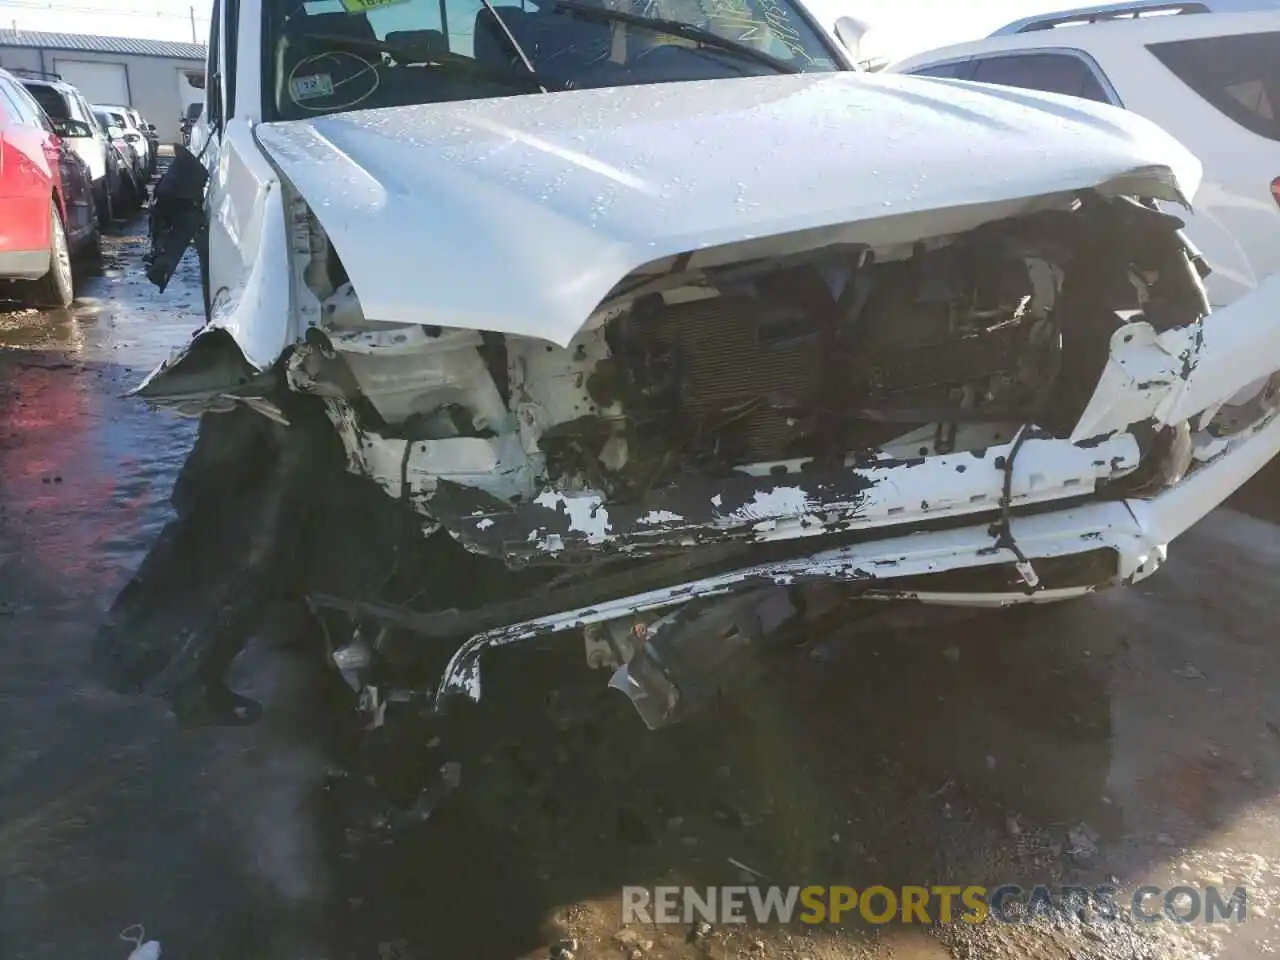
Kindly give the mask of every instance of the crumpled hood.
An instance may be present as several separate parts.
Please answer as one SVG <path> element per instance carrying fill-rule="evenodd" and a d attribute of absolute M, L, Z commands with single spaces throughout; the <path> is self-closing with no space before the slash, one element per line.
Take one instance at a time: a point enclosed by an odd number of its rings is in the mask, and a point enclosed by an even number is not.
<path fill-rule="evenodd" d="M 833 73 L 659 84 L 369 110 L 259 125 L 255 131 L 262 148 L 313 210 L 340 256 L 369 318 L 506 332 L 566 344 L 617 282 L 645 263 L 689 251 L 780 234 L 1079 189 L 1130 178 L 1129 187 L 1175 200 L 1199 186 L 1200 163 L 1167 133 L 1133 114 L 1084 101 L 1019 90 L 911 77 Z"/>

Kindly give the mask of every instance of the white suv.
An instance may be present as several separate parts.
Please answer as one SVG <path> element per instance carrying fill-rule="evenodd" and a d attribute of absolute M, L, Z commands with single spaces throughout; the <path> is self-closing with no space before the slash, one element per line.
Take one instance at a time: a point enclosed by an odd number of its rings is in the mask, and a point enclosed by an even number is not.
<path fill-rule="evenodd" d="M 1182 212 L 1191 238 L 1215 272 L 1205 281 L 1214 305 L 1226 304 L 1280 269 L 1280 5 L 1273 0 L 1201 0 L 1197 2 L 1142 2 L 1068 11 L 1015 22 L 983 40 L 922 53 L 888 67 L 893 72 L 1004 85 L 1071 95 L 1122 106 L 1157 122 L 1197 154 L 1204 166 L 1204 179 L 1193 213 Z"/>

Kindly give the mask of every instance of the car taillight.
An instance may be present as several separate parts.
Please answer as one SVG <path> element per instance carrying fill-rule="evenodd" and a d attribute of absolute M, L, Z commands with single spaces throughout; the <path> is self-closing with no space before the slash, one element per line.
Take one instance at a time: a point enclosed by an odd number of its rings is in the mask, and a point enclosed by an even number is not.
<path fill-rule="evenodd" d="M 1275 199 L 1278 205 L 1280 205 L 1280 177 L 1276 177 L 1271 184 L 1271 190 L 1273 198 Z"/>

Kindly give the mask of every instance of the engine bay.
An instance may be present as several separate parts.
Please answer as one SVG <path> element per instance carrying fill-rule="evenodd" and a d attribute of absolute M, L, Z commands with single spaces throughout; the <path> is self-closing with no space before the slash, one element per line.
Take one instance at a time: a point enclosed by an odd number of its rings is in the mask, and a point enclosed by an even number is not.
<path fill-rule="evenodd" d="M 832 261 L 730 273 L 693 299 L 687 289 L 642 297 L 607 328 L 610 357 L 596 366 L 586 384 L 598 407 L 623 406 L 629 458 L 623 470 L 591 472 L 591 463 L 602 458 L 593 421 L 569 426 L 544 441 L 552 480 L 577 473 L 625 500 L 683 473 L 724 478 L 740 468 L 799 461 L 811 465 L 840 463 L 848 454 L 871 451 L 926 425 L 937 425 L 930 453 L 953 452 L 961 426 L 1013 424 L 1034 420 L 1043 410 L 1061 358 L 1062 336 L 1054 309 L 1063 273 L 1053 252 L 980 241 L 930 249 L 922 242 L 906 258 L 876 264 L 874 251 L 856 251 L 852 270 Z"/>
<path fill-rule="evenodd" d="M 564 538 L 504 523 L 513 510 L 544 508 L 565 515 L 586 547 L 604 544 L 621 515 L 656 533 L 692 513 L 669 505 L 672 493 L 695 491 L 712 506 L 710 521 L 731 515 L 767 522 L 775 515 L 752 505 L 796 498 L 776 485 L 807 475 L 821 482 L 795 501 L 847 521 L 855 508 L 864 512 L 875 476 L 843 476 L 839 471 L 997 448 L 1032 430 L 1037 442 L 1068 437 L 1098 384 L 1114 332 L 1140 319 L 1161 330 L 1193 323 L 1208 313 L 1195 255 L 1180 235 L 1180 221 L 1136 200 L 1085 193 L 1068 206 L 990 222 L 960 234 L 878 245 L 853 243 L 699 266 L 686 254 L 625 277 L 566 347 L 528 337 L 369 321 L 314 217 L 298 272 L 316 298 L 317 324 L 289 363 L 291 386 L 324 396 L 355 472 L 374 477 L 392 497 L 409 500 L 433 529 L 442 522 L 471 549 L 512 558 L 517 535 L 553 556 L 565 549 Z M 1137 470 L 1140 453 L 1120 453 L 1062 468 L 1062 488 L 1079 483 L 1084 494 L 1109 477 Z M 999 494 L 959 484 L 973 511 L 993 508 Z M 950 500 L 925 489 L 918 499 L 925 513 Z"/>

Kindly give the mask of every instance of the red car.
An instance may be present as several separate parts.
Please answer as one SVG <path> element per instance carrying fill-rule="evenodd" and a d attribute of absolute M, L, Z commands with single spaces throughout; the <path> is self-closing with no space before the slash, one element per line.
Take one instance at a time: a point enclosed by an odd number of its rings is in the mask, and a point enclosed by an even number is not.
<path fill-rule="evenodd" d="M 23 298 L 33 306 L 66 307 L 73 301 L 71 253 L 97 249 L 98 227 L 90 174 L 81 157 L 59 136 L 92 136 L 92 132 L 81 121 L 65 120 L 55 125 L 19 81 L 0 68 L 0 278 L 20 280 Z"/>

